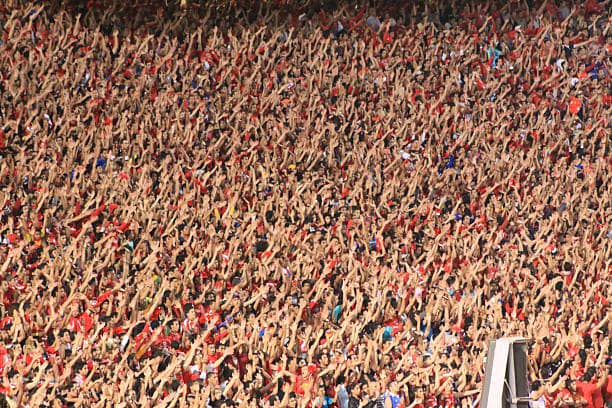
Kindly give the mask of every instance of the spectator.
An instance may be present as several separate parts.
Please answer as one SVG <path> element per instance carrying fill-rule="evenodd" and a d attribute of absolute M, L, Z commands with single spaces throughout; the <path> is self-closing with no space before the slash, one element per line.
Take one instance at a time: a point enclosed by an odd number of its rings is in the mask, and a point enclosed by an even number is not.
<path fill-rule="evenodd" d="M 166 7 L 157 2 L 69 2 L 37 5 L 17 0 L 0 5 L 0 393 L 9 405 L 22 406 L 137 406 L 442 407 L 478 405 L 488 339 L 516 335 L 531 338 L 529 376 L 539 406 L 609 405 L 610 250 L 609 15 L 605 2 L 363 2 L 296 4 L 182 1 Z"/>

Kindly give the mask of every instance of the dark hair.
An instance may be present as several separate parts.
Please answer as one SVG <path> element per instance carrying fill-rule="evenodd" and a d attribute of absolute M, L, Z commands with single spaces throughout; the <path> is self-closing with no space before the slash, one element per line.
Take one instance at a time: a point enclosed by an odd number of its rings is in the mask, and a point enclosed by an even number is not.
<path fill-rule="evenodd" d="M 85 364 L 86 363 L 79 359 L 75 364 L 74 367 L 73 371 L 75 372 L 79 372 L 85 365 Z"/>
<path fill-rule="evenodd" d="M 582 366 L 585 366 L 586 361 L 587 357 L 586 351 L 584 349 L 580 349 L 578 353 L 579 357 L 580 357 L 580 361 Z"/>
<path fill-rule="evenodd" d="M 176 391 L 180 388 L 181 384 L 181 383 L 177 378 L 170 383 L 170 388 L 174 391 Z"/>
<path fill-rule="evenodd" d="M 582 381 L 586 382 L 590 382 L 595 375 L 596 374 L 596 370 L 595 367 L 591 366 L 585 372 L 582 378 Z"/>
<path fill-rule="evenodd" d="M 8 402 L 6 399 L 6 398 L 5 394 L 0 393 L 0 408 L 9 408 Z"/>
<path fill-rule="evenodd" d="M 158 373 L 162 372 L 167 369 L 167 368 L 170 364 L 173 356 L 169 355 L 162 360 L 158 366 L 158 370 L 157 368 Z"/>

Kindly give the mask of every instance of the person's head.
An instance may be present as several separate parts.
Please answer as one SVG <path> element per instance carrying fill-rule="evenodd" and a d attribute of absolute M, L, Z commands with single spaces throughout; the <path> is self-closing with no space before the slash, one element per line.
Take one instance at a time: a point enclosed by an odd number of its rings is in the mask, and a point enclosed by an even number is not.
<path fill-rule="evenodd" d="M 72 341 L 71 334 L 70 330 L 64 329 L 60 332 L 60 338 L 64 343 L 68 343 Z"/>
<path fill-rule="evenodd" d="M 382 362 L 384 367 L 386 367 L 390 365 L 392 361 L 391 355 L 388 353 L 387 353 L 383 355 Z"/>
<path fill-rule="evenodd" d="M 172 333 L 176 333 L 179 331 L 180 327 L 179 322 L 176 320 L 172 320 L 170 323 L 170 332 Z"/>
<path fill-rule="evenodd" d="M 294 392 L 290 392 L 289 395 L 289 407 L 297 407 L 297 394 Z"/>
<path fill-rule="evenodd" d="M 371 397 L 372 396 L 378 396 L 380 393 L 380 387 L 378 381 L 374 380 L 372 380 L 368 382 L 368 391 Z"/>
<path fill-rule="evenodd" d="M 304 282 L 303 280 L 302 287 L 303 293 L 306 295 L 310 293 L 312 289 L 312 282 L 309 280 L 305 280 Z"/>
<path fill-rule="evenodd" d="M 195 356 L 195 360 L 196 364 L 200 367 L 204 367 L 206 360 L 204 354 L 202 350 L 197 350 Z"/>
<path fill-rule="evenodd" d="M 215 386 L 212 391 L 211 394 L 212 398 L 211 399 L 215 401 L 219 401 L 223 399 L 223 394 L 221 389 L 219 386 Z"/>
<path fill-rule="evenodd" d="M 218 372 L 212 371 L 208 373 L 206 378 L 208 386 L 213 387 L 215 387 L 219 385 L 219 377 L 217 373 Z"/>
<path fill-rule="evenodd" d="M 350 388 L 350 392 L 351 396 L 356 397 L 354 398 L 359 398 L 362 392 L 362 385 L 359 381 L 352 386 Z"/>
<path fill-rule="evenodd" d="M 339 348 L 338 348 L 334 350 L 333 355 L 333 361 L 336 363 L 340 363 L 342 362 L 344 358 L 344 354 L 342 350 Z"/>
<path fill-rule="evenodd" d="M 80 375 L 85 376 L 89 373 L 89 368 L 88 364 L 84 363 L 83 363 L 78 372 Z"/>
<path fill-rule="evenodd" d="M 77 303 L 72 303 L 70 307 L 70 312 L 73 317 L 78 317 L 80 313 L 80 305 Z"/>
<path fill-rule="evenodd" d="M 279 399 L 276 395 L 272 395 L 268 400 L 268 405 L 271 407 L 276 407 L 280 402 L 279 403 Z"/>
<path fill-rule="evenodd" d="M 576 388 L 575 381 L 570 378 L 567 378 L 565 381 L 564 385 L 565 389 L 569 390 L 571 392 L 576 392 Z"/>
<path fill-rule="evenodd" d="M 254 378 L 253 382 L 256 387 L 262 387 L 264 384 L 264 378 L 261 372 L 259 371 L 257 371 L 254 377 Z"/>

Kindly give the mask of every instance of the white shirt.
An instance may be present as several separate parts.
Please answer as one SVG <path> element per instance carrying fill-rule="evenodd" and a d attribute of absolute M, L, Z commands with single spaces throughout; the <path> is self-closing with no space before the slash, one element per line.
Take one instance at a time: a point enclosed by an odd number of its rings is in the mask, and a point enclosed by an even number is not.
<path fill-rule="evenodd" d="M 536 400 L 533 400 L 529 402 L 529 407 L 532 408 L 546 408 L 546 402 L 543 396 L 542 396 Z M 532 397 L 533 397 L 535 392 L 533 390 L 530 395 Z"/>

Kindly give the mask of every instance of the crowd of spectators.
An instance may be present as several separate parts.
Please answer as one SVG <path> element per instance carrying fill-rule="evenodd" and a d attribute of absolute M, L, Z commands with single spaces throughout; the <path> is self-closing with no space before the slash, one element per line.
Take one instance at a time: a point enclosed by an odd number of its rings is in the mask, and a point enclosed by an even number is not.
<path fill-rule="evenodd" d="M 610 406 L 612 387 L 609 352 L 611 247 L 610 26 L 609 1 L 349 1 L 319 5 L 281 2 L 219 7 L 191 0 L 165 7 L 156 2 L 36 2 L 11 0 L 0 2 L 0 390 L 3 404 L 22 407 L 478 407 L 488 340 L 513 335 L 529 337 L 529 376 L 534 407 Z"/>

